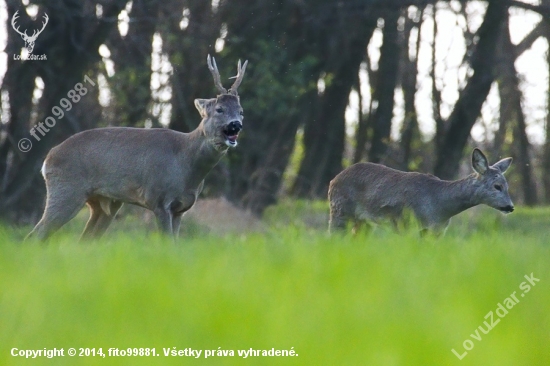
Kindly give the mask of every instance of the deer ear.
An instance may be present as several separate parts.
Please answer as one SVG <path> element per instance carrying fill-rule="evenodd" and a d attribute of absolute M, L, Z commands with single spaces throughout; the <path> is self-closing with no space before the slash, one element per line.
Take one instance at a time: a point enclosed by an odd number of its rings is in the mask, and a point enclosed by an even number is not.
<path fill-rule="evenodd" d="M 487 170 L 489 167 L 487 159 L 483 153 L 479 149 L 475 148 L 472 154 L 472 166 L 475 171 L 480 174 L 484 174 Z"/>
<path fill-rule="evenodd" d="M 207 115 L 206 111 L 208 103 L 211 100 L 207 99 L 195 99 L 194 102 L 195 106 L 199 112 L 201 116 L 201 117 L 205 118 Z"/>
<path fill-rule="evenodd" d="M 504 159 L 503 159 L 494 164 L 492 167 L 498 169 L 503 175 L 506 171 L 510 166 L 513 160 L 511 157 L 509 157 Z"/>

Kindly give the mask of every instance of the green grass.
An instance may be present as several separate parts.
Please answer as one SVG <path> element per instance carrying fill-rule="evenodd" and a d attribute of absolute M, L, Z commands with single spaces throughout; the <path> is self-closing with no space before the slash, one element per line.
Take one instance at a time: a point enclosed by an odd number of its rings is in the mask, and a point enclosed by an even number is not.
<path fill-rule="evenodd" d="M 550 250 L 549 237 L 550 209 L 521 210 L 505 217 L 486 208 L 459 217 L 443 239 L 421 239 L 414 233 L 396 234 L 384 228 L 376 229 L 369 234 L 327 236 L 323 220 L 326 203 L 315 203 L 311 207 L 302 202 L 295 205 L 285 203 L 268 211 L 265 219 L 271 228 L 267 232 L 231 234 L 225 236 L 197 235 L 182 239 L 178 247 L 153 233 L 137 230 L 126 233 L 114 230 L 99 243 L 77 244 L 78 232 L 72 226 L 52 239 L 47 246 L 19 242 L 22 231 L 0 228 L 0 365 L 168 365 L 172 364 L 255 365 L 550 365 L 548 341 L 550 333 Z M 153 347 L 162 355 L 162 348 L 235 350 L 235 356 L 193 359 L 181 357 L 75 357 L 26 359 L 9 356 L 13 346 L 22 349 L 65 348 L 107 348 Z M 515 290 L 520 302 L 480 341 L 473 340 L 474 347 L 460 362 L 450 349 L 464 353 L 463 342 L 485 321 L 484 317 Z M 293 347 L 298 357 L 238 357 L 237 349 L 288 349 Z M 523 276 L 532 273 L 541 280 L 523 297 L 519 296 Z"/>

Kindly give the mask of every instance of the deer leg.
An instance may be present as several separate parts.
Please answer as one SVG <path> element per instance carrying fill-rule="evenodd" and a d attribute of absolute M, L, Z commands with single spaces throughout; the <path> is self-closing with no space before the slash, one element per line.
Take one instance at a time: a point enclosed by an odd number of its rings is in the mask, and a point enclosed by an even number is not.
<path fill-rule="evenodd" d="M 337 211 L 333 210 L 332 209 L 330 213 L 329 224 L 329 231 L 332 232 L 343 230 L 345 229 L 350 218 L 346 215 L 344 215 Z"/>
<path fill-rule="evenodd" d="M 431 231 L 434 236 L 434 237 L 438 238 L 444 235 L 450 222 L 450 218 L 449 220 L 434 226 Z"/>
<path fill-rule="evenodd" d="M 354 213 L 355 211 L 355 204 L 347 199 L 346 198 L 330 197 L 329 193 L 330 203 L 329 230 L 329 232 L 341 231 L 346 229 L 349 221 L 351 220 L 355 223 L 357 223 L 358 219 Z"/>
<path fill-rule="evenodd" d="M 403 231 L 400 225 L 402 222 L 404 227 L 405 224 L 404 221 L 400 220 L 399 219 L 398 217 L 394 216 L 393 215 L 390 219 L 390 221 L 395 232 L 399 234 L 403 233 Z M 404 229 L 406 229 L 405 227 Z"/>
<path fill-rule="evenodd" d="M 103 235 L 110 225 L 123 204 L 122 202 L 118 201 L 111 201 L 110 206 L 110 214 L 105 214 L 100 218 L 96 224 L 94 232 L 94 237 L 98 239 Z"/>
<path fill-rule="evenodd" d="M 194 205 L 196 198 L 194 194 L 189 194 L 182 199 L 175 200 L 170 203 L 171 221 L 172 234 L 174 239 L 174 241 L 178 239 L 182 216 L 186 212 Z M 202 190 L 204 182 L 203 180 L 200 185 L 198 189 Z"/>
<path fill-rule="evenodd" d="M 354 219 L 353 223 L 352 232 L 354 236 L 360 234 L 358 233 L 364 234 L 362 235 L 368 234 L 372 231 L 373 227 L 374 224 L 370 221 L 368 220 Z"/>
<path fill-rule="evenodd" d="M 362 221 L 360 220 L 355 220 L 352 229 L 352 233 L 353 235 L 357 235 L 362 226 L 364 226 Z"/>
<path fill-rule="evenodd" d="M 81 237 L 81 240 L 92 238 L 99 239 L 103 235 L 110 225 L 123 203 L 119 201 L 112 201 L 106 198 L 108 206 L 108 213 L 103 209 L 99 201 L 87 202 L 91 210 L 91 216 Z"/>
<path fill-rule="evenodd" d="M 74 217 L 79 211 L 85 203 L 85 196 L 79 194 L 77 189 L 73 189 L 70 187 L 64 187 L 64 189 L 59 191 L 49 192 L 46 202 L 46 207 L 43 216 L 32 231 L 27 235 L 26 239 L 35 236 L 42 241 L 46 239 Z M 67 192 L 74 192 L 71 194 L 67 195 Z"/>
<path fill-rule="evenodd" d="M 174 239 L 177 240 L 179 236 L 179 233 L 181 224 L 182 214 L 174 214 L 172 220 L 172 227 Z"/>
<path fill-rule="evenodd" d="M 86 204 L 88 205 L 90 212 L 90 217 L 86 225 L 84 230 L 81 235 L 80 240 L 87 239 L 92 237 L 94 228 L 103 213 L 100 206 L 98 201 L 94 200 L 88 200 Z"/>
<path fill-rule="evenodd" d="M 169 209 L 163 208 L 157 208 L 154 212 L 158 226 L 160 231 L 167 235 L 173 236 L 173 228 L 172 223 L 174 214 Z"/>

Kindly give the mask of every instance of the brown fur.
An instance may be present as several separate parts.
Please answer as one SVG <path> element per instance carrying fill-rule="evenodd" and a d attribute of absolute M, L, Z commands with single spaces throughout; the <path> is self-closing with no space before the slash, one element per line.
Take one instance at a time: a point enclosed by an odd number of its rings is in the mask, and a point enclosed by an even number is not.
<path fill-rule="evenodd" d="M 236 146 L 236 142 L 230 143 L 224 131 L 232 123 L 242 124 L 243 116 L 235 83 L 231 92 L 212 99 L 196 99 L 195 104 L 203 118 L 198 128 L 188 134 L 165 129 L 117 128 L 103 128 L 84 131 L 71 137 L 50 151 L 45 160 L 42 171 L 47 187 L 46 207 L 42 218 L 30 234 L 45 239 L 74 217 L 85 204 L 89 205 L 91 216 L 81 237 L 100 237 L 105 231 L 124 202 L 137 205 L 154 211 L 160 230 L 177 238 L 181 216 L 193 206 L 202 188 L 205 176 L 227 151 L 229 146 Z M 239 70 L 241 81 L 245 67 Z"/>
<path fill-rule="evenodd" d="M 487 161 L 481 150 L 475 149 L 472 158 L 472 164 L 477 173 L 458 181 L 444 181 L 432 175 L 413 172 L 403 172 L 374 163 L 358 163 L 344 170 L 330 182 L 328 197 L 330 202 L 330 217 L 329 226 L 331 230 L 344 228 L 349 220 L 357 224 L 364 221 L 377 222 L 388 220 L 395 225 L 402 219 L 405 210 L 411 210 L 424 229 L 440 232 L 445 231 L 451 217 L 469 208 L 482 203 L 503 211 L 513 211 L 513 205 L 508 193 L 508 186 L 503 174 L 511 163 L 511 158 L 504 159 L 489 167 Z"/>

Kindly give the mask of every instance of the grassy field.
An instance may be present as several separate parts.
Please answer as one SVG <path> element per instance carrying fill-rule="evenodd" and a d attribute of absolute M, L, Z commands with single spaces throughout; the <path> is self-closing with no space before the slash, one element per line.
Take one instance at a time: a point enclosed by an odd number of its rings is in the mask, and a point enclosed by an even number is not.
<path fill-rule="evenodd" d="M 119 222 L 100 243 L 76 244 L 82 222 L 73 223 L 45 246 L 20 242 L 23 230 L 0 228 L 0 365 L 168 365 L 172 364 L 257 365 L 550 365 L 550 209 L 520 209 L 506 217 L 486 208 L 459 216 L 443 239 L 420 239 L 414 232 L 397 234 L 383 228 L 356 235 L 326 235 L 326 203 L 285 203 L 270 209 L 265 216 L 265 229 L 254 232 L 228 232 L 224 235 L 202 234 L 200 228 L 185 236 L 177 246 L 153 233 Z M 65 357 L 28 359 L 9 355 L 14 347 L 20 350 L 64 348 Z M 159 357 L 108 357 L 108 348 L 154 348 Z M 297 356 L 239 356 L 238 350 L 293 350 Z M 106 357 L 71 357 L 66 354 L 69 348 L 101 348 Z M 164 355 L 164 349 L 203 350 L 200 358 Z M 514 293 L 518 300 L 502 319 L 496 313 L 498 306 Z M 492 311 L 494 327 L 485 335 L 477 327 L 488 328 L 483 323 Z M 540 280 L 525 293 L 525 277 L 531 274 Z M 234 356 L 217 356 L 218 350 L 234 350 Z M 205 359 L 205 350 L 214 350 L 213 355 Z"/>

